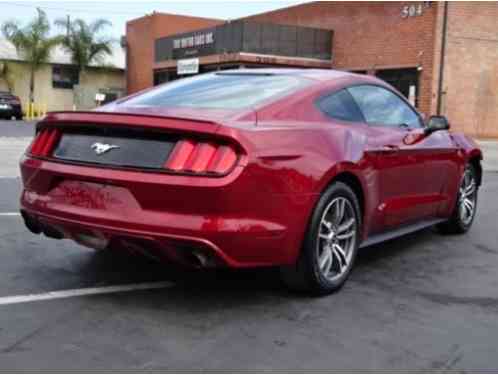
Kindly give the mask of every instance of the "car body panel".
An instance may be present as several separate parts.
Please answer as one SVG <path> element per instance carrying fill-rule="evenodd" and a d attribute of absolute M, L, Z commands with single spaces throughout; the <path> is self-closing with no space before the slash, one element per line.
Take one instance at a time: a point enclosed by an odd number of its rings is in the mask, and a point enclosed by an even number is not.
<path fill-rule="evenodd" d="M 21 199 L 23 213 L 46 226 L 56 227 L 64 236 L 78 240 L 79 232 L 90 232 L 96 237 L 129 243 L 131 237 L 147 241 L 167 258 L 175 260 L 183 250 L 199 246 L 223 264 L 234 267 L 292 264 L 298 257 L 312 212 L 321 194 L 335 179 L 347 176 L 357 182 L 362 194 L 362 240 L 367 241 L 369 237 L 423 220 L 449 218 L 453 209 L 463 168 L 471 158 L 483 158 L 474 142 L 463 135 L 442 131 L 426 136 L 422 129 L 408 130 L 369 126 L 363 123 L 352 123 L 328 118 L 314 104 L 322 95 L 356 83 L 372 83 L 389 86 L 374 78 L 345 73 L 311 70 L 294 74 L 306 74 L 314 83 L 284 97 L 263 103 L 258 107 L 235 111 L 214 110 L 204 111 L 182 108 L 129 108 L 124 99 L 93 112 L 67 112 L 51 113 L 38 124 L 38 128 L 51 127 L 66 129 L 77 126 L 115 128 L 130 127 L 216 141 L 230 142 L 237 150 L 239 157 L 236 167 L 226 175 L 213 177 L 176 174 L 165 171 L 148 171 L 87 165 L 25 155 L 20 163 L 24 188 Z"/>

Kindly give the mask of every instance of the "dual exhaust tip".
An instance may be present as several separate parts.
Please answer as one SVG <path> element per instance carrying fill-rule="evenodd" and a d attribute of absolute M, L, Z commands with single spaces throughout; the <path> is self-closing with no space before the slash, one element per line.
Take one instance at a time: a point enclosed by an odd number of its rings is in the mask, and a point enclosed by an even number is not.
<path fill-rule="evenodd" d="M 24 221 L 25 225 L 31 233 L 38 234 L 42 233 L 47 237 L 55 239 L 63 239 L 64 235 L 61 231 L 51 226 L 45 224 L 36 219 L 36 217 L 28 214 L 23 210 L 21 210 L 21 215 Z"/>
<path fill-rule="evenodd" d="M 57 239 L 61 239 L 65 238 L 63 232 L 58 229 L 44 223 L 39 220 L 33 215 L 28 214 L 25 210 L 21 210 L 21 215 L 28 230 L 37 235 L 41 233 L 50 238 Z M 184 253 L 184 260 L 191 266 L 195 268 L 206 268 L 215 266 L 214 259 L 211 257 L 207 256 L 205 252 L 194 248 L 183 249 Z"/>

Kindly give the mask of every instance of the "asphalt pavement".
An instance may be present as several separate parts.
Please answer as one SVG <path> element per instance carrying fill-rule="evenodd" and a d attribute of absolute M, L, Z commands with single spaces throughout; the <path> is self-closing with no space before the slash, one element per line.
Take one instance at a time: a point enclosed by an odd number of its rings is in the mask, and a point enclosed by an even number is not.
<path fill-rule="evenodd" d="M 29 140 L 33 125 L 11 123 L 6 127 L 0 122 L 0 161 L 0 183 L 0 371 L 149 370 L 178 371 L 224 370 L 393 371 L 498 371 L 498 198 L 498 173 L 486 172 L 480 195 L 476 220 L 470 232 L 462 236 L 443 236 L 430 229 L 361 250 L 356 267 L 343 289 L 334 295 L 321 298 L 311 298 L 290 293 L 282 286 L 275 269 L 261 269 L 241 271 L 185 272 L 156 264 L 144 258 L 89 250 L 66 240 L 57 241 L 33 235 L 25 229 L 19 216 L 5 214 L 17 212 L 20 182 L 15 173 L 3 171 L 19 154 L 5 146 L 21 139 Z M 70 295 L 74 291 L 166 281 L 163 288 L 149 290 L 132 290 L 83 296 Z M 49 294 L 46 300 L 29 299 L 34 296 L 53 291 L 69 293 L 64 299 Z M 10 303 L 8 297 L 25 296 L 28 302 Z"/>

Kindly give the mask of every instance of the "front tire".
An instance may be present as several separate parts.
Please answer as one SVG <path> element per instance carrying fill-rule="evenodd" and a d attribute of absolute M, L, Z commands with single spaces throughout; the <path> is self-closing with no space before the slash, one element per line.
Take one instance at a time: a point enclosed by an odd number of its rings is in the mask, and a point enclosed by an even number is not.
<path fill-rule="evenodd" d="M 477 179 L 477 175 L 474 165 L 468 164 L 465 169 L 460 185 L 455 207 L 451 216 L 448 221 L 438 225 L 438 229 L 443 233 L 448 234 L 462 234 L 467 232 L 470 228 L 474 220 L 477 208 L 478 188 Z"/>
<path fill-rule="evenodd" d="M 295 265 L 282 267 L 281 272 L 282 279 L 287 286 L 294 290 L 304 291 L 320 295 L 328 294 L 340 289 L 349 276 L 355 261 L 361 237 L 361 217 L 358 199 L 350 187 L 342 182 L 335 182 L 321 196 L 314 210 L 309 224 L 300 255 Z"/>

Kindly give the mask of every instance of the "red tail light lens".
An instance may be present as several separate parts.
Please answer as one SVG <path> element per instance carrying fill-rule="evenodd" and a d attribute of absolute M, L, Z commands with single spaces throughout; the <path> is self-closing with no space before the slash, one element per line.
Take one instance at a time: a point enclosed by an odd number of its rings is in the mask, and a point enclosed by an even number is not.
<path fill-rule="evenodd" d="M 42 157 L 46 157 L 51 156 L 52 153 L 60 139 L 60 131 L 57 129 L 43 129 L 38 133 L 33 142 L 29 150 L 29 153 L 34 156 Z"/>
<path fill-rule="evenodd" d="M 207 174 L 211 173 L 220 175 L 225 174 L 231 170 L 236 164 L 238 157 L 237 153 L 231 146 L 225 145 L 219 145 L 209 142 L 196 142 L 192 140 L 181 140 L 176 145 L 165 164 L 164 168 L 177 172 L 184 172 L 202 174 Z"/>

